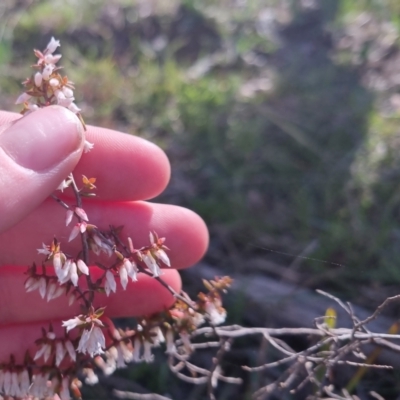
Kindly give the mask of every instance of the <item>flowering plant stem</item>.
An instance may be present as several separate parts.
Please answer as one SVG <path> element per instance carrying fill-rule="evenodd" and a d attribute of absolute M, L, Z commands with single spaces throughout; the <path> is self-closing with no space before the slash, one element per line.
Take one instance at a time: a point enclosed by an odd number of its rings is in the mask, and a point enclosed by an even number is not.
<path fill-rule="evenodd" d="M 66 210 L 65 222 L 67 227 L 75 220 L 68 241 L 76 240 L 80 235 L 80 249 L 76 255 L 65 253 L 61 242 L 55 236 L 48 244 L 44 243 L 37 252 L 45 257 L 41 267 L 34 264 L 28 268 L 25 288 L 28 293 L 37 291 L 44 300 L 51 301 L 61 296 L 67 296 L 69 304 L 79 303 L 82 312 L 62 322 L 61 326 L 50 325 L 42 328 L 42 336 L 35 341 L 37 349 L 34 355 L 27 351 L 23 362 L 18 364 L 12 354 L 8 363 L 0 364 L 0 394 L 18 399 L 32 398 L 70 400 L 71 394 L 76 398 L 81 398 L 79 387 L 81 383 L 77 376 L 81 371 L 87 384 L 96 384 L 98 380 L 95 368 L 108 375 L 130 362 L 149 362 L 153 361 L 152 348 L 165 343 L 167 353 L 174 354 L 177 350 L 176 337 L 180 338 L 186 353 L 191 354 L 190 334 L 200 325 L 207 321 L 214 325 L 224 321 L 226 314 L 221 301 L 221 294 L 231 283 L 230 278 L 217 279 L 206 283 L 207 293 L 201 293 L 195 302 L 184 292 L 178 293 L 161 278 L 163 268 L 171 267 L 164 238 L 160 238 L 154 231 L 149 233 L 149 244 L 136 249 L 128 236 L 126 243 L 121 237 L 122 227 L 110 227 L 104 230 L 89 222 L 83 199 L 95 196 L 95 178 L 83 176 L 81 181 L 71 172 L 59 185 L 58 190 L 72 190 L 76 204 L 71 204 L 54 193 L 51 197 Z M 65 107 L 77 116 L 86 130 L 80 109 L 74 102 L 74 85 L 67 77 L 60 74 L 61 68 L 56 65 L 61 58 L 61 54 L 54 54 L 61 43 L 53 37 L 43 51 L 34 50 L 37 62 L 33 67 L 36 72 L 23 82 L 25 89 L 15 103 L 23 105 L 22 114 L 29 114 L 41 108 L 56 105 Z M 106 307 L 96 307 L 98 294 L 112 295 L 118 290 L 126 290 L 129 280 L 134 284 L 138 279 L 139 273 L 155 279 L 173 295 L 176 301 L 172 307 L 156 314 L 139 317 L 137 325 L 126 329 L 117 329 L 107 315 Z M 93 144 L 85 140 L 84 152 L 89 152 L 93 148 Z"/>

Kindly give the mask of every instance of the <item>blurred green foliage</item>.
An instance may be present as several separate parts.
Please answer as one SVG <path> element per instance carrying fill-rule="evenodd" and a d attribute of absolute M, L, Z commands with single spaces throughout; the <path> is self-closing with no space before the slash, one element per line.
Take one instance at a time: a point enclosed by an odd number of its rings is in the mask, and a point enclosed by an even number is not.
<path fill-rule="evenodd" d="M 169 189 L 157 200 L 178 203 L 193 208 L 205 218 L 213 234 L 222 230 L 233 246 L 249 257 L 251 252 L 263 253 L 283 265 L 290 265 L 290 257 L 267 253 L 262 247 L 298 255 L 312 241 L 318 240 L 318 248 L 308 256 L 328 261 L 324 263 L 305 260 L 300 268 L 305 277 L 316 277 L 314 285 L 357 295 L 358 288 L 400 284 L 399 231 L 400 194 L 397 181 L 400 174 L 398 128 L 399 110 L 382 108 L 399 89 L 397 82 L 385 93 L 365 83 L 369 72 L 384 66 L 391 54 L 398 54 L 398 38 L 374 67 L 369 61 L 376 42 L 355 22 L 362 12 L 373 22 L 379 38 L 382 21 L 391 25 L 393 34 L 398 35 L 400 8 L 397 1 L 322 1 L 319 9 L 306 8 L 298 1 L 189 1 L 149 2 L 114 0 L 78 1 L 10 1 L 0 10 L 3 23 L 0 35 L 0 106 L 10 109 L 19 89 L 18 82 L 29 72 L 26 62 L 33 47 L 44 47 L 52 34 L 61 40 L 64 66 L 69 77 L 76 83 L 78 103 L 82 105 L 89 123 L 112 127 L 156 141 L 168 152 L 173 166 L 173 179 Z M 339 47 L 340 39 L 349 36 L 358 46 Z M 223 256 L 218 264 L 224 267 Z M 256 246 L 249 250 L 248 242 Z"/>

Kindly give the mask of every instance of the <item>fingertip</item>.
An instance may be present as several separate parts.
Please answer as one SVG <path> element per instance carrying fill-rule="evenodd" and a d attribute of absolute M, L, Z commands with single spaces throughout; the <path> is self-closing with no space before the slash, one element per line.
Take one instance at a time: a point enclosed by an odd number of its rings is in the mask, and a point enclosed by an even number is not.
<path fill-rule="evenodd" d="M 127 201 L 149 199 L 159 195 L 166 187 L 170 179 L 171 169 L 168 158 L 163 150 L 156 145 L 142 138 L 132 135 L 98 127 L 88 126 L 87 139 L 95 144 L 93 150 L 83 155 L 75 170 L 77 175 L 84 175 L 97 178 L 96 198 L 100 200 L 110 200 Z"/>

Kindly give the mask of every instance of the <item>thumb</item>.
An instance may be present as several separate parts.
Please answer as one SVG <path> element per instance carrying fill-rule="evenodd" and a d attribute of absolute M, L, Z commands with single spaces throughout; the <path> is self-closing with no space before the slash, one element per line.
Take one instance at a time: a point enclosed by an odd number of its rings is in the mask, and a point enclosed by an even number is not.
<path fill-rule="evenodd" d="M 27 215 L 55 190 L 73 169 L 78 162 L 82 153 L 84 138 L 82 124 L 72 112 L 60 106 L 50 106 L 33 112 L 17 120 L 0 127 L 0 233 L 15 224 Z"/>

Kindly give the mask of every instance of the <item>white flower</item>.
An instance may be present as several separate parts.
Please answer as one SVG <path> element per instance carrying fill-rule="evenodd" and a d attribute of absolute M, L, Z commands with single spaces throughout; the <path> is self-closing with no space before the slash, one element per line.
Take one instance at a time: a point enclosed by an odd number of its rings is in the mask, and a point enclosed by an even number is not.
<path fill-rule="evenodd" d="M 127 266 L 128 262 L 130 264 L 128 260 L 125 259 L 123 263 L 119 269 L 119 274 L 121 285 L 125 291 L 128 283 L 128 273 Z"/>
<path fill-rule="evenodd" d="M 140 362 L 141 360 L 140 356 L 141 344 L 141 339 L 140 341 L 139 337 L 135 337 L 134 341 L 133 346 L 132 360 L 136 362 Z"/>
<path fill-rule="evenodd" d="M 40 280 L 36 278 L 32 277 L 29 277 L 26 282 L 25 285 L 26 292 L 28 293 L 30 292 L 38 289 L 40 285 Z"/>
<path fill-rule="evenodd" d="M 48 302 L 59 297 L 64 293 L 65 289 L 64 287 L 60 287 L 57 283 L 53 282 L 48 285 L 47 294 L 47 300 Z"/>
<path fill-rule="evenodd" d="M 154 357 L 151 351 L 152 345 L 149 341 L 145 340 L 143 345 L 144 349 L 143 354 L 143 360 L 148 363 L 152 362 L 154 359 Z"/>
<path fill-rule="evenodd" d="M 74 99 L 72 98 L 65 98 L 58 97 L 57 100 L 57 104 L 64 107 L 69 108 L 69 107 L 72 103 Z"/>
<path fill-rule="evenodd" d="M 208 302 L 205 307 L 206 309 L 207 315 L 211 324 L 216 325 L 218 325 L 224 322 L 225 322 L 226 316 L 226 310 L 222 308 L 218 309 L 213 302 Z"/>
<path fill-rule="evenodd" d="M 39 109 L 38 105 L 29 103 L 28 106 L 29 112 L 38 110 Z"/>
<path fill-rule="evenodd" d="M 159 249 L 155 251 L 155 254 L 157 257 L 159 259 L 166 265 L 169 267 L 171 266 L 169 258 L 165 251 L 163 249 Z"/>
<path fill-rule="evenodd" d="M 58 252 L 54 254 L 53 259 L 53 266 L 57 275 L 59 271 L 60 271 L 62 267 L 62 263 L 61 254 L 62 253 Z"/>
<path fill-rule="evenodd" d="M 62 284 L 66 283 L 70 278 L 70 271 L 73 260 L 69 259 L 68 258 L 65 262 L 63 267 L 59 269 L 56 269 L 55 271 L 58 278 L 59 283 Z"/>
<path fill-rule="evenodd" d="M 47 285 L 46 279 L 43 277 L 42 276 L 39 280 L 39 292 L 42 298 L 44 299 L 46 295 L 46 291 Z"/>
<path fill-rule="evenodd" d="M 106 273 L 105 278 L 105 284 L 104 288 L 107 295 L 108 297 L 111 291 L 115 293 L 116 291 L 116 282 L 114 276 L 112 272 L 108 270 Z"/>
<path fill-rule="evenodd" d="M 79 207 L 75 207 L 74 212 L 84 221 L 88 222 L 89 220 L 87 215 L 84 209 L 83 209 Z"/>
<path fill-rule="evenodd" d="M 8 394 L 12 396 L 18 396 L 19 398 L 20 392 L 18 376 L 16 372 L 12 372 L 11 375 L 11 386 Z"/>
<path fill-rule="evenodd" d="M 69 241 L 73 240 L 79 233 L 83 233 L 86 231 L 87 227 L 87 223 L 84 221 L 80 222 L 82 223 L 77 223 L 74 227 L 70 234 Z"/>
<path fill-rule="evenodd" d="M 116 346 L 117 352 L 117 367 L 119 368 L 123 368 L 126 366 L 125 363 L 129 363 L 133 360 L 133 356 L 132 352 L 123 341 L 120 341 L 117 347 Z"/>
<path fill-rule="evenodd" d="M 89 275 L 89 269 L 88 267 L 83 260 L 79 259 L 77 261 L 77 266 L 78 268 L 81 272 L 82 273 L 86 275 Z"/>
<path fill-rule="evenodd" d="M 16 105 L 24 103 L 28 101 L 29 101 L 32 96 L 24 92 L 24 93 L 21 94 L 17 99 L 15 103 Z"/>
<path fill-rule="evenodd" d="M 36 74 L 34 76 L 34 82 L 37 87 L 40 87 L 42 83 L 42 74 L 40 72 L 36 72 Z"/>
<path fill-rule="evenodd" d="M 62 91 L 60 90 L 55 90 L 55 92 L 54 93 L 58 101 L 58 104 L 60 104 L 60 100 L 61 101 L 66 99 L 66 97 Z M 52 84 L 50 82 L 54 80 L 54 78 L 48 83 Z M 55 80 L 58 82 L 56 79 Z"/>
<path fill-rule="evenodd" d="M 205 322 L 205 320 L 202 314 L 197 312 L 195 312 L 191 314 L 192 318 L 192 323 L 197 327 L 201 325 Z"/>
<path fill-rule="evenodd" d="M 82 233 L 84 233 L 85 232 L 87 227 L 87 223 L 84 221 L 80 223 L 77 223 L 74 227 L 71 232 L 68 240 L 69 242 L 76 238 L 78 236 L 79 232 Z"/>
<path fill-rule="evenodd" d="M 166 340 L 166 353 L 168 354 L 172 354 L 176 352 L 176 350 L 174 338 L 174 334 L 172 330 L 173 329 L 168 329 L 165 336 Z"/>
<path fill-rule="evenodd" d="M 67 350 L 63 343 L 64 342 L 59 341 L 57 342 L 56 343 L 56 366 L 60 366 L 61 363 L 65 357 Z"/>
<path fill-rule="evenodd" d="M 142 257 L 144 262 L 150 271 L 153 273 L 154 277 L 157 277 L 161 275 L 161 271 L 156 261 L 150 252 L 145 252 Z"/>
<path fill-rule="evenodd" d="M 77 266 L 75 262 L 74 261 L 71 263 L 70 272 L 70 279 L 74 286 L 77 286 L 78 284 L 78 280 L 79 278 L 77 272 Z"/>
<path fill-rule="evenodd" d="M 115 372 L 117 366 L 115 361 L 118 357 L 118 353 L 116 348 L 112 345 L 105 353 L 106 362 L 104 361 L 102 357 L 98 356 L 94 359 L 96 366 L 100 368 L 106 376 L 108 376 Z"/>
<path fill-rule="evenodd" d="M 47 389 L 46 396 L 52 400 L 59 400 L 59 396 L 57 395 L 55 395 L 56 390 L 60 387 L 60 380 L 57 376 L 53 376 L 50 382 L 48 380 L 47 385 Z"/>
<path fill-rule="evenodd" d="M 89 385 L 94 385 L 98 383 L 99 381 L 98 377 L 95 373 L 92 368 L 88 368 L 84 370 L 84 373 L 86 373 L 85 383 Z"/>
<path fill-rule="evenodd" d="M 73 293 L 71 293 L 68 299 L 68 306 L 70 306 L 75 302 L 76 298 L 75 294 Z"/>
<path fill-rule="evenodd" d="M 128 271 L 128 274 L 132 281 L 136 281 L 138 280 L 137 277 L 138 269 L 136 263 L 132 261 L 131 263 L 132 265 L 132 269 L 130 273 Z"/>
<path fill-rule="evenodd" d="M 47 46 L 45 52 L 47 54 L 52 54 L 60 45 L 60 41 L 55 39 L 56 38 L 52 37 Z"/>
<path fill-rule="evenodd" d="M 68 332 L 76 327 L 86 323 L 86 322 L 78 317 L 76 317 L 62 322 L 62 326 L 66 328 L 67 332 Z M 68 346 L 67 349 L 68 351 Z"/>
<path fill-rule="evenodd" d="M 46 396 L 47 392 L 47 382 L 49 377 L 49 373 L 44 374 L 40 373 L 39 374 L 33 375 L 32 381 L 33 381 L 29 391 L 29 393 L 32 397 L 37 398 L 43 398 Z"/>
<path fill-rule="evenodd" d="M 83 148 L 84 153 L 86 153 L 92 150 L 94 146 L 94 144 L 86 140 L 85 139 L 84 146 L 84 150 Z"/>
<path fill-rule="evenodd" d="M 71 396 L 70 398 L 69 385 L 70 387 L 69 377 L 67 376 L 65 377 L 64 377 L 62 381 L 60 393 L 59 394 L 60 400 L 70 400 Z"/>
<path fill-rule="evenodd" d="M 7 370 L 4 374 L 3 391 L 6 394 L 10 394 L 11 384 L 11 372 Z"/>
<path fill-rule="evenodd" d="M 18 379 L 20 387 L 20 396 L 27 396 L 29 389 L 31 383 L 30 382 L 28 370 L 24 369 L 19 373 L 18 378 Z"/>
<path fill-rule="evenodd" d="M 38 254 L 44 254 L 46 256 L 50 254 L 49 246 L 47 246 L 43 243 L 42 242 L 42 247 L 41 249 L 37 249 Z"/>
<path fill-rule="evenodd" d="M 62 55 L 60 54 L 55 55 L 47 54 L 44 58 L 45 63 L 52 64 L 54 65 L 55 64 L 61 59 Z"/>
<path fill-rule="evenodd" d="M 74 95 L 73 90 L 67 87 L 63 87 L 62 91 L 65 97 L 68 98 L 74 98 Z"/>
<path fill-rule="evenodd" d="M 49 84 L 53 87 L 57 87 L 59 84 L 59 80 L 57 78 L 53 78 L 49 80 Z"/>
<path fill-rule="evenodd" d="M 97 326 L 93 325 L 90 330 L 84 330 L 80 339 L 78 346 L 77 351 L 84 354 L 88 353 L 92 357 L 98 354 L 104 353 L 103 348 L 105 348 L 105 338 L 101 328 Z"/>
<path fill-rule="evenodd" d="M 36 360 L 42 357 L 42 355 L 44 360 L 46 363 L 51 354 L 51 345 L 48 343 L 43 343 L 41 348 L 37 351 L 34 357 L 34 360 Z"/>
<path fill-rule="evenodd" d="M 76 104 L 72 102 L 67 108 L 74 113 L 75 113 L 75 114 L 80 112 L 81 110 Z"/>
<path fill-rule="evenodd" d="M 71 96 L 70 97 L 71 92 L 73 94 L 72 90 L 67 88 L 63 88 L 62 90 L 57 89 L 56 91 L 55 89 L 55 93 L 57 100 L 57 104 L 63 106 L 67 108 L 73 103 L 74 99 L 73 95 Z M 63 89 L 68 89 L 67 91 Z"/>
<path fill-rule="evenodd" d="M 68 211 L 67 209 L 66 216 L 66 226 L 68 226 L 72 220 L 74 213 L 74 211 L 70 209 Z"/>
<path fill-rule="evenodd" d="M 163 333 L 160 327 L 156 327 L 152 329 L 151 332 L 156 334 L 154 338 L 153 337 L 154 346 L 159 346 L 160 344 L 165 342 L 165 338 Z"/>
<path fill-rule="evenodd" d="M 64 342 L 66 343 L 64 344 L 69 356 L 72 359 L 70 360 L 76 361 L 76 354 L 75 349 L 71 341 L 67 340 L 69 341 Z"/>
<path fill-rule="evenodd" d="M 64 189 L 68 188 L 71 182 L 70 180 L 63 180 L 57 188 L 58 191 L 59 189 L 62 193 L 64 190 Z"/>
<path fill-rule="evenodd" d="M 55 67 L 53 64 L 46 64 L 42 72 L 42 76 L 44 80 L 49 80 L 52 73 Z"/>

